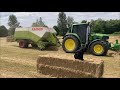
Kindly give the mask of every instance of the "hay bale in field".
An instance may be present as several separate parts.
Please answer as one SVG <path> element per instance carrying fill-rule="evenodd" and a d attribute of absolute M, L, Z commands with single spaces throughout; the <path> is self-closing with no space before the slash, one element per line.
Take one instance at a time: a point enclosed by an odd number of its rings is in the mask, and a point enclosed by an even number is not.
<path fill-rule="evenodd" d="M 54 76 L 58 78 L 87 78 L 85 77 L 89 78 L 93 78 L 95 76 L 93 76 L 89 73 L 84 73 L 77 70 L 78 71 L 74 70 L 68 69 L 61 67 L 51 66 L 47 65 L 39 64 L 38 68 L 39 66 L 39 72 L 46 75 L 50 75 L 54 77 Z"/>
<path fill-rule="evenodd" d="M 60 78 L 62 73 L 62 77 L 71 77 L 71 76 L 68 75 L 71 73 L 72 73 L 72 78 L 73 77 L 75 76 L 73 75 L 74 73 L 76 78 L 76 75 L 75 71 L 80 72 L 76 74 L 79 74 L 77 77 L 87 77 L 85 78 L 89 77 L 88 75 L 90 74 L 90 77 L 95 77 L 97 78 L 102 77 L 104 69 L 104 66 L 103 61 L 81 61 L 73 59 L 64 58 L 64 56 L 60 57 L 61 56 L 55 56 L 54 54 L 54 57 L 51 57 L 51 55 L 42 55 L 44 56 L 39 56 L 39 58 L 37 60 L 37 68 L 38 72 L 40 72 L 44 74 L 49 74 L 53 76 L 54 76 L 54 75 L 58 77 L 60 74 Z M 58 74 L 54 72 L 57 72 L 57 70 L 61 73 L 59 74 L 58 72 Z M 64 76 L 64 72 L 66 72 L 65 76 Z M 81 72 L 83 74 L 80 74 Z M 48 71 L 49 69 L 49 73 Z M 58 68 L 60 69 L 57 69 Z M 67 72 L 68 71 L 70 72 Z"/>

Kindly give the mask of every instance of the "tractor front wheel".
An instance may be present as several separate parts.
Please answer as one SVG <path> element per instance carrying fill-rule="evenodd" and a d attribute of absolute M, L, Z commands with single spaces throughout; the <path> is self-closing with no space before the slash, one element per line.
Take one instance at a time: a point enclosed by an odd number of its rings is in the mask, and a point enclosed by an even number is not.
<path fill-rule="evenodd" d="M 77 50 L 79 46 L 79 42 L 77 38 L 73 36 L 67 36 L 63 39 L 62 46 L 63 50 L 68 53 L 73 53 Z"/>
<path fill-rule="evenodd" d="M 108 48 L 106 44 L 100 41 L 96 41 L 98 42 L 94 42 L 90 47 L 90 51 L 93 55 L 100 56 L 105 56 L 107 54 Z"/>

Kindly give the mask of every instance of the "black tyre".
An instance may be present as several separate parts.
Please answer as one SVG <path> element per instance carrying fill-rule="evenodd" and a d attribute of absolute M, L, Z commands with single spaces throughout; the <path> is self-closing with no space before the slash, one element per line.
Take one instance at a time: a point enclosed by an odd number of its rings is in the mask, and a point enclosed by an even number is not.
<path fill-rule="evenodd" d="M 67 36 L 63 39 L 62 46 L 63 50 L 68 53 L 74 53 L 79 47 L 79 42 L 77 38 L 73 36 Z"/>
<path fill-rule="evenodd" d="M 35 44 L 31 44 L 33 48 L 39 47 Z"/>
<path fill-rule="evenodd" d="M 90 46 L 90 51 L 93 55 L 100 56 L 105 56 L 107 53 L 108 49 L 107 45 L 103 42 L 99 41 L 95 42 Z"/>
<path fill-rule="evenodd" d="M 27 48 L 28 46 L 28 41 L 26 40 L 20 40 L 19 43 L 19 47 L 22 48 Z"/>

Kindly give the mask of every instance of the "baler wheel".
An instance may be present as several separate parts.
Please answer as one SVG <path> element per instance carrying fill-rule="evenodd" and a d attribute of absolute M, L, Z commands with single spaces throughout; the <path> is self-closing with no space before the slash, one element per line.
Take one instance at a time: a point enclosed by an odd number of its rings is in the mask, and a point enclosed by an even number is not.
<path fill-rule="evenodd" d="M 28 43 L 27 40 L 20 40 L 19 43 L 19 47 L 22 48 L 27 48 L 28 47 Z"/>

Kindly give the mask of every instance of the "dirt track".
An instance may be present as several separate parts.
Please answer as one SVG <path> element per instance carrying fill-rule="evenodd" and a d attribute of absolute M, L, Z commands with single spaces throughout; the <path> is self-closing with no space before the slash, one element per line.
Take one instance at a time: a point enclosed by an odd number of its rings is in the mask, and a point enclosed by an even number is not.
<path fill-rule="evenodd" d="M 56 53 L 56 55 L 60 55 L 62 58 L 62 54 L 63 55 L 67 57 L 73 57 L 73 54 L 69 54 L 64 52 L 61 47 L 60 47 L 58 51 L 54 51 L 50 50 L 41 51 L 37 49 L 35 49 L 30 46 L 29 48 L 25 49 L 19 48 L 18 43 L 16 42 L 6 42 L 6 38 L 0 38 L 0 56 L 0 78 L 51 78 L 51 77 L 46 75 L 38 74 L 36 70 L 36 62 L 38 55 L 48 54 L 49 53 L 53 54 L 53 57 Z M 84 59 L 87 60 L 103 60 L 105 64 L 105 69 L 103 77 L 114 78 L 120 78 L 120 57 L 119 53 L 113 52 L 114 51 L 109 51 L 107 56 L 102 57 L 94 56 L 90 54 L 85 54 Z M 116 39 L 118 38 L 120 42 L 120 38 L 117 36 L 112 36 L 109 41 L 111 42 L 115 42 L 115 38 Z"/>

